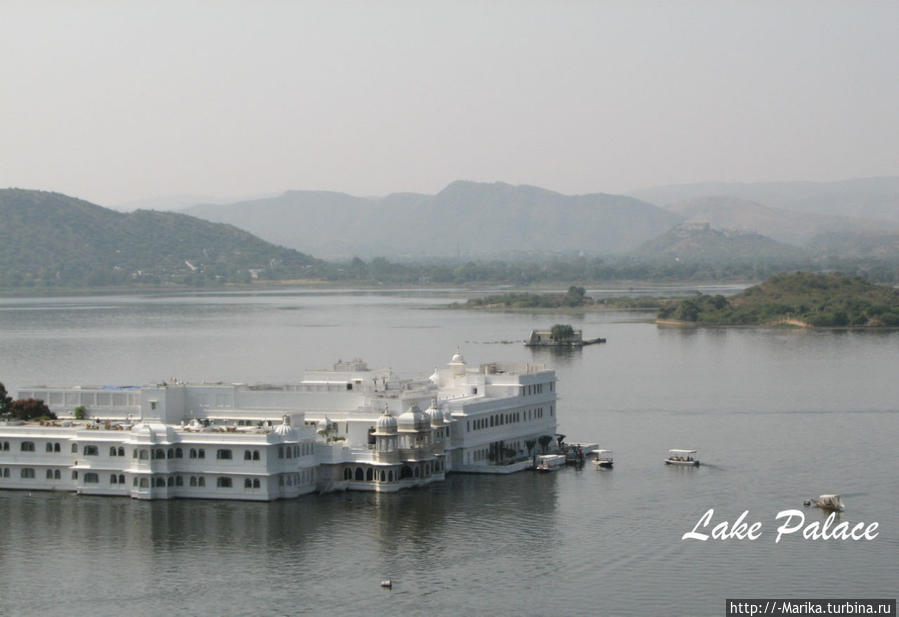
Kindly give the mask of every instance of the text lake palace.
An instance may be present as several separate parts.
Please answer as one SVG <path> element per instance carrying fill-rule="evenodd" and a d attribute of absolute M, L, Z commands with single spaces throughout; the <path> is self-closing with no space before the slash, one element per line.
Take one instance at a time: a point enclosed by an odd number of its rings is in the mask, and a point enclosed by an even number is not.
<path fill-rule="evenodd" d="M 532 454 L 545 449 L 556 432 L 556 375 L 542 365 L 489 363 L 470 368 L 458 351 L 445 368 L 435 370 L 428 379 L 401 379 L 389 369 L 370 370 L 363 361 L 337 362 L 331 370 L 307 371 L 300 383 L 283 385 L 168 382 L 149 386 L 55 388 L 39 386 L 19 390 L 18 397 L 42 399 L 61 419 L 42 423 L 8 422 L 0 425 L 0 489 L 75 491 L 80 494 L 126 496 L 141 499 L 194 498 L 268 500 L 336 490 L 394 491 L 442 480 L 447 472 L 512 473 L 532 466 Z M 89 416 L 87 421 L 67 420 L 83 405 Z"/>

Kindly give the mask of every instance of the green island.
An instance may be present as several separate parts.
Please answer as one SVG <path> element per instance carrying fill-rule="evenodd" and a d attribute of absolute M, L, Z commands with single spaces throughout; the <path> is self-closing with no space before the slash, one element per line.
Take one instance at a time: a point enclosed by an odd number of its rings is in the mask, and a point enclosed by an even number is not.
<path fill-rule="evenodd" d="M 470 299 L 464 303 L 452 303 L 449 308 L 484 310 L 520 310 L 559 309 L 564 310 L 589 308 L 594 309 L 638 309 L 643 310 L 658 309 L 666 305 L 667 299 L 655 297 L 637 297 L 623 296 L 595 299 L 587 295 L 584 287 L 570 286 L 566 293 L 537 293 L 515 292 L 496 294 Z"/>
<path fill-rule="evenodd" d="M 776 275 L 732 297 L 699 295 L 684 299 L 670 301 L 658 312 L 658 323 L 677 325 L 819 327 L 899 327 L 899 290 L 871 283 L 863 279 L 836 273 L 821 274 L 797 272 Z"/>

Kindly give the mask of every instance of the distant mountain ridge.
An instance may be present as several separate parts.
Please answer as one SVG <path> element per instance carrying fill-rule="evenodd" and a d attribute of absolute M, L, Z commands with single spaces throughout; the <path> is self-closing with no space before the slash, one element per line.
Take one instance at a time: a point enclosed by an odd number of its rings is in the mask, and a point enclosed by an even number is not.
<path fill-rule="evenodd" d="M 715 195 L 726 195 L 784 210 L 820 215 L 843 216 L 866 219 L 880 219 L 899 222 L 899 175 L 885 177 L 859 178 L 830 182 L 694 183 L 653 187 L 629 192 L 630 195 L 660 206 Z"/>
<path fill-rule="evenodd" d="M 56 285 L 106 285 L 127 282 L 197 284 L 206 281 L 247 281 L 255 276 L 266 278 L 286 278 L 299 275 L 318 260 L 297 251 L 275 246 L 232 226 L 209 222 L 183 214 L 142 210 L 126 214 L 58 193 L 17 189 L 0 189 L 0 285 L 11 286 Z"/>
<path fill-rule="evenodd" d="M 632 197 L 599 193 L 570 196 L 533 186 L 455 181 L 435 195 L 397 193 L 381 198 L 364 198 L 335 192 L 289 191 L 278 197 L 223 205 L 199 205 L 183 210 L 191 215 L 240 227 L 268 240 L 295 247 L 325 258 L 372 257 L 497 257 L 515 255 L 608 254 L 626 251 L 680 223 L 682 217 Z"/>
<path fill-rule="evenodd" d="M 707 223 L 686 222 L 679 225 L 659 236 L 643 244 L 631 253 L 634 257 L 649 261 L 675 261 L 687 263 L 746 263 L 755 261 L 776 262 L 798 262 L 806 258 L 806 253 L 802 249 L 782 243 L 756 233 L 714 229 Z"/>

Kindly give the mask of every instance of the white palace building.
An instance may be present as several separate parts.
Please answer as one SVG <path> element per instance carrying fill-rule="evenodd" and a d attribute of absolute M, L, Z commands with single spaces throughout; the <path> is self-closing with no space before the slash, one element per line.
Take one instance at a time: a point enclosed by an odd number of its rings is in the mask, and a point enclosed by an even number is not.
<path fill-rule="evenodd" d="M 75 491 L 82 494 L 126 496 L 141 499 L 193 498 L 271 500 L 334 490 L 394 491 L 442 480 L 447 472 L 508 473 L 531 467 L 532 456 L 556 434 L 556 374 L 540 365 L 510 365 L 491 363 L 469 368 L 458 351 L 445 368 L 436 370 L 428 379 L 398 379 L 389 369 L 371 370 L 360 360 L 336 363 L 332 370 L 307 371 L 301 383 L 288 385 L 188 384 L 177 381 L 146 386 L 53 388 L 38 386 L 18 391 L 18 398 L 43 399 L 60 420 L 38 423 L 0 422 L 0 489 Z M 88 420 L 73 420 L 77 407 L 85 407 Z"/>

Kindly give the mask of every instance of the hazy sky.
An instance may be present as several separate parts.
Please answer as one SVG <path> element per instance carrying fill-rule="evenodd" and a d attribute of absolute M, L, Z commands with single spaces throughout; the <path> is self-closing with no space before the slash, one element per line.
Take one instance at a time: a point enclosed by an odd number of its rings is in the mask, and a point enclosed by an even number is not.
<path fill-rule="evenodd" d="M 824 1 L 584 2 L 438 2 L 112 1 L 18 2 L 0 0 L 0 185 L 55 190 L 107 205 L 174 194 L 239 196 L 295 189 L 329 189 L 371 196 L 397 191 L 437 192 L 455 178 L 533 184 L 567 193 L 618 192 L 659 184 L 701 181 L 828 180 L 899 173 L 899 2 Z"/>

